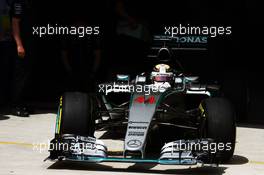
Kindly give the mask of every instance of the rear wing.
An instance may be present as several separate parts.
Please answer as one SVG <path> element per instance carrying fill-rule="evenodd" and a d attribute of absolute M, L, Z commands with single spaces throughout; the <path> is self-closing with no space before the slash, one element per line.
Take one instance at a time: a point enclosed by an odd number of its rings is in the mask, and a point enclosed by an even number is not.
<path fill-rule="evenodd" d="M 155 35 L 153 38 L 152 42 L 152 46 L 150 50 L 148 57 L 153 58 L 153 57 L 156 58 L 158 54 L 157 54 L 160 49 L 163 48 L 167 48 L 172 51 L 182 50 L 183 51 L 207 51 L 208 39 L 208 37 L 206 36 L 192 36 L 188 35 L 188 36 L 181 35 L 172 37 L 173 36 L 163 35 Z"/>

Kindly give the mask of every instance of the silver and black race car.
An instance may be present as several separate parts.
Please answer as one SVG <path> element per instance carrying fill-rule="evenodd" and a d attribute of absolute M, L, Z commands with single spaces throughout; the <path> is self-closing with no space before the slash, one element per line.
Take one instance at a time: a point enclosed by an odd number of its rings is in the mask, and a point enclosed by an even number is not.
<path fill-rule="evenodd" d="M 66 93 L 61 97 L 57 116 L 55 137 L 51 142 L 49 159 L 56 160 L 62 160 L 83 161 L 95 163 L 104 162 L 123 162 L 146 163 L 181 165 L 193 165 L 199 163 L 216 164 L 228 161 L 233 155 L 235 147 L 236 132 L 235 119 L 235 112 L 231 103 L 219 93 L 219 87 L 215 85 L 201 84 L 198 77 L 185 75 L 180 69 L 178 62 L 173 62 L 170 53 L 172 48 L 165 44 L 169 38 L 157 38 L 164 44 L 157 48 L 157 59 L 152 71 L 141 73 L 131 80 L 129 75 L 116 75 L 116 80 L 110 83 L 98 84 L 98 94 L 88 94 L 80 92 L 70 92 Z M 123 132 L 123 137 L 119 138 L 125 143 L 121 154 L 113 154 L 103 142 L 100 138 L 95 138 L 94 134 L 96 130 L 104 130 L 118 133 Z"/>

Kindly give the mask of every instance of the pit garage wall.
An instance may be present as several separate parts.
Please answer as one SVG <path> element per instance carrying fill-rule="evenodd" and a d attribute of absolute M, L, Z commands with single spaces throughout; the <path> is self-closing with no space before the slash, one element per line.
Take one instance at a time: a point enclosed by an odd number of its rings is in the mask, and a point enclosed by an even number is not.
<path fill-rule="evenodd" d="M 148 13 L 143 13 L 153 27 L 159 28 L 165 24 L 189 23 L 194 24 L 223 25 L 232 25 L 232 29 L 233 33 L 232 37 L 225 37 L 212 40 L 209 45 L 209 53 L 205 56 L 201 55 L 196 57 L 195 64 L 194 60 L 187 58 L 187 54 L 182 54 L 182 58 L 184 58 L 187 69 L 196 74 L 201 75 L 206 79 L 211 80 L 215 78 L 223 85 L 223 89 L 226 95 L 235 105 L 238 112 L 238 121 L 260 123 L 264 123 L 264 119 L 262 113 L 264 94 L 262 85 L 264 68 L 261 60 L 263 53 L 260 53 L 263 49 L 259 43 L 260 28 L 263 21 L 260 17 L 260 10 L 257 9 L 258 5 L 256 0 L 232 1 L 227 0 L 217 1 L 204 0 L 200 2 L 196 0 L 182 1 L 171 4 L 174 0 L 167 0 L 165 1 L 153 1 L 150 5 L 150 1 L 144 1 L 145 7 L 147 7 Z M 55 40 L 39 39 L 37 45 L 37 61 L 34 67 L 34 76 L 29 91 L 31 95 L 30 100 L 35 101 L 52 101 L 56 100 L 63 90 L 64 86 L 61 80 L 63 76 L 60 66 L 60 61 L 58 58 L 60 54 L 57 46 L 60 39 Z M 43 13 L 46 8 L 42 10 L 38 17 L 39 22 L 44 23 L 48 21 L 64 19 L 62 4 L 58 3 L 51 6 L 45 1 L 47 7 L 51 13 Z M 102 25 L 105 25 L 107 29 L 111 28 L 113 24 L 109 18 L 109 5 L 102 5 L 99 10 L 97 7 L 94 13 L 100 16 Z M 8 94 L 2 91 L 10 88 L 4 88 L 6 77 L 1 76 L 1 84 L 2 94 L 0 100 L 4 105 L 7 97 L 2 97 Z M 114 43 L 110 38 L 114 36 L 106 36 L 105 43 L 106 50 L 110 50 Z M 104 54 L 104 60 L 112 60 L 111 55 L 106 52 Z M 1 64 L 1 72 L 6 72 L 11 71 Z M 40 2 L 39 7 L 45 7 L 44 2 Z M 141 12 L 147 9 L 141 8 Z M 106 73 L 102 71 L 102 76 Z M 75 15 L 73 10 L 71 14 Z M 102 20 L 107 17 L 108 20 Z"/>
<path fill-rule="evenodd" d="M 262 77 L 264 72 L 263 65 L 263 42 L 260 38 L 261 33 L 263 33 L 260 28 L 263 24 L 257 2 L 256 0 L 234 1 L 229 1 L 225 0 L 221 1 L 212 2 L 209 9 L 210 18 L 208 18 L 208 23 L 222 25 L 232 25 L 233 33 L 232 37 L 220 38 L 213 40 L 209 43 L 209 55 L 207 59 L 209 65 L 213 66 L 206 70 L 213 76 L 218 77 L 218 81 L 222 84 L 224 93 L 234 104 L 238 112 L 237 119 L 238 121 L 251 123 L 264 124 L 264 118 L 262 114 L 264 95 Z M 213 78 L 208 75 L 210 80 Z"/>
<path fill-rule="evenodd" d="M 251 1 L 247 0 L 242 2 L 243 3 L 239 11 L 235 11 L 235 17 L 232 23 L 236 24 L 234 30 L 236 33 L 235 38 L 231 41 L 232 45 L 231 45 L 230 49 L 224 49 L 223 55 L 219 53 L 222 56 L 226 58 L 225 63 L 227 64 L 232 63 L 227 67 L 223 65 L 224 69 L 223 74 L 223 84 L 225 87 L 225 92 L 228 97 L 232 100 L 236 107 L 238 112 L 238 120 L 242 122 L 247 122 L 251 123 L 264 124 L 264 119 L 262 114 L 264 93 L 262 86 L 263 73 L 264 73 L 263 65 L 261 57 L 263 48 L 261 48 L 260 39 L 259 37 L 261 33 L 259 26 L 263 26 L 263 20 L 260 20 L 260 10 L 256 7 L 258 7 L 256 0 Z"/>

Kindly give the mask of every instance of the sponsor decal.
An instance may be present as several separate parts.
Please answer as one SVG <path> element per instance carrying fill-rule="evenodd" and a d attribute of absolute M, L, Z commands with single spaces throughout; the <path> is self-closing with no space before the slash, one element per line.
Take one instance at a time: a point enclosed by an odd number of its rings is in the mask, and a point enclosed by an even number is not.
<path fill-rule="evenodd" d="M 131 147 L 132 148 L 136 148 L 141 146 L 142 144 L 142 142 L 138 140 L 131 140 L 127 142 L 127 146 Z"/>
<path fill-rule="evenodd" d="M 133 129 L 138 130 L 142 129 L 145 130 L 147 129 L 147 126 L 129 126 L 129 129 Z"/>
<path fill-rule="evenodd" d="M 128 131 L 128 136 L 144 136 L 144 132 L 138 132 L 130 131 L 129 133 Z"/>
<path fill-rule="evenodd" d="M 143 124 L 148 124 L 150 122 L 138 121 L 128 121 L 128 124 L 138 123 Z"/>
<path fill-rule="evenodd" d="M 149 96 L 151 97 L 145 98 L 144 96 L 140 96 L 134 99 L 136 100 L 133 100 L 137 103 L 143 103 L 154 104 L 155 102 L 155 97 L 153 96 Z"/>

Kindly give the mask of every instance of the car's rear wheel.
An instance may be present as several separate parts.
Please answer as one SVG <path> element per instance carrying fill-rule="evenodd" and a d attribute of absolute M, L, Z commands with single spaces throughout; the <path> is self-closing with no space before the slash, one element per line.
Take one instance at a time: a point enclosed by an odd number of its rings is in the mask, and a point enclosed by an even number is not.
<path fill-rule="evenodd" d="M 95 101 L 92 95 L 89 95 L 85 93 L 77 92 L 69 92 L 64 94 L 62 98 L 62 108 L 60 116 L 61 116 L 60 135 L 65 134 L 72 134 L 86 136 L 94 136 L 95 126 L 95 118 L 96 112 L 95 114 L 96 105 Z"/>
<path fill-rule="evenodd" d="M 204 114 L 206 118 L 205 132 L 205 136 L 214 140 L 214 144 L 216 144 L 216 153 L 211 154 L 210 159 L 211 162 L 216 163 L 222 163 L 228 161 L 233 155 L 235 147 L 236 134 L 235 115 L 235 111 L 233 106 L 227 99 L 221 98 L 208 98 L 203 101 L 202 106 L 204 110 Z M 211 152 L 215 152 L 212 149 Z M 224 144 L 224 149 L 223 147 Z"/>

